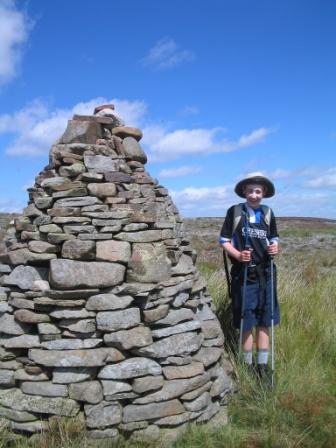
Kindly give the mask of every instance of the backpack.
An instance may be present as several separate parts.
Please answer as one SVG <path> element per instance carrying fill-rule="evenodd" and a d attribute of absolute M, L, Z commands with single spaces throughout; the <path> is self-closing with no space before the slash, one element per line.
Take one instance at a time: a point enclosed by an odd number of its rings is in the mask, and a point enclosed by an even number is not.
<path fill-rule="evenodd" d="M 235 232 L 235 231 L 239 224 L 243 215 L 245 215 L 244 207 L 244 203 L 241 203 L 234 206 L 233 225 L 232 232 L 232 236 Z M 261 207 L 263 213 L 263 217 L 269 232 L 271 217 L 271 208 L 265 205 L 261 205 L 260 207 Z"/>

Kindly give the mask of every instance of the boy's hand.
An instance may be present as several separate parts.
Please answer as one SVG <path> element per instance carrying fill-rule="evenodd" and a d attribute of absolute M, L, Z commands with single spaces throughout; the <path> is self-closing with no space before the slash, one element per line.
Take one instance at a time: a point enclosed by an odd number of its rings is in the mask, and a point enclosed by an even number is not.
<path fill-rule="evenodd" d="M 277 255 L 279 251 L 278 246 L 278 244 L 274 243 L 273 243 L 269 245 L 267 249 L 268 254 L 272 256 Z"/>
<path fill-rule="evenodd" d="M 240 254 L 239 261 L 243 263 L 252 261 L 251 260 L 251 255 L 252 249 L 247 249 L 249 250 L 244 250 L 240 252 Z"/>

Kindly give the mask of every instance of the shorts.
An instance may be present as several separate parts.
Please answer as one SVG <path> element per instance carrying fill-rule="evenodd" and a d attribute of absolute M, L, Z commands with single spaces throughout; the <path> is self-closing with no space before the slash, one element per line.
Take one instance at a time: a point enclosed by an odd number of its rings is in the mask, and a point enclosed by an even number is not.
<path fill-rule="evenodd" d="M 259 275 L 248 276 L 246 287 L 244 312 L 243 313 L 243 332 L 248 331 L 255 327 L 270 327 L 272 319 L 272 307 L 271 302 L 272 298 L 271 281 L 271 268 L 269 266 L 263 269 L 264 275 L 262 280 Z M 244 271 L 244 267 L 239 271 L 234 268 L 231 272 L 231 287 L 232 303 L 233 321 L 235 328 L 240 329 L 242 314 L 241 306 L 243 293 Z M 275 325 L 279 324 L 280 320 L 280 314 L 277 296 L 276 266 L 274 264 L 274 312 L 273 316 Z"/>

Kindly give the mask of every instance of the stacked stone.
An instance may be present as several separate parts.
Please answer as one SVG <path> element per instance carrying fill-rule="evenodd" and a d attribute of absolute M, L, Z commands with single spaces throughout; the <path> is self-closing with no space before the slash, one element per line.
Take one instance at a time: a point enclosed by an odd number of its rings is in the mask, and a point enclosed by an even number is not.
<path fill-rule="evenodd" d="M 14 430 L 34 432 L 47 428 L 47 418 L 53 415 L 72 416 L 84 411 L 87 429 L 92 437 L 115 437 L 121 432 L 134 435 L 159 433 L 159 428 L 177 427 L 191 421 L 204 422 L 212 418 L 226 403 L 232 384 L 230 377 L 231 370 L 223 349 L 223 335 L 204 281 L 195 267 L 195 255 L 183 233 L 182 221 L 167 191 L 145 171 L 146 156 L 138 142 L 142 136 L 141 130 L 123 125 L 111 104 L 96 108 L 94 116 L 74 116 L 62 137 L 51 149 L 49 165 L 37 176 L 34 187 L 29 189 L 29 203 L 22 216 L 15 221 L 15 231 L 6 238 L 7 251 L 0 257 L 0 416 L 7 418 Z"/>

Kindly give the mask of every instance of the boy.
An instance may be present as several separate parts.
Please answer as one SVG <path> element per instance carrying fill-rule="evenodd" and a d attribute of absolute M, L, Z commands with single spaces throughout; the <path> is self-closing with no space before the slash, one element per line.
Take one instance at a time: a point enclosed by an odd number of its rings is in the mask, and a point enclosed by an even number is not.
<path fill-rule="evenodd" d="M 267 369 L 269 345 L 269 328 L 271 324 L 272 294 L 270 258 L 278 253 L 278 236 L 274 214 L 270 208 L 260 205 L 263 198 L 272 197 L 275 193 L 274 185 L 270 180 L 261 175 L 247 177 L 236 184 L 235 191 L 238 196 L 246 199 L 245 203 L 238 206 L 239 213 L 237 217 L 237 205 L 229 208 L 220 234 L 220 244 L 227 253 L 232 263 L 231 276 L 231 288 L 233 319 L 235 328 L 240 328 L 242 315 L 243 317 L 242 348 L 245 362 L 251 369 L 253 362 L 253 337 L 252 330 L 256 326 L 256 340 L 258 372 L 259 376 L 267 381 L 270 381 Z M 276 290 L 275 271 L 274 273 L 274 325 L 279 324 L 280 318 Z M 247 265 L 247 271 L 244 310 L 241 311 L 244 285 L 244 272 Z"/>

